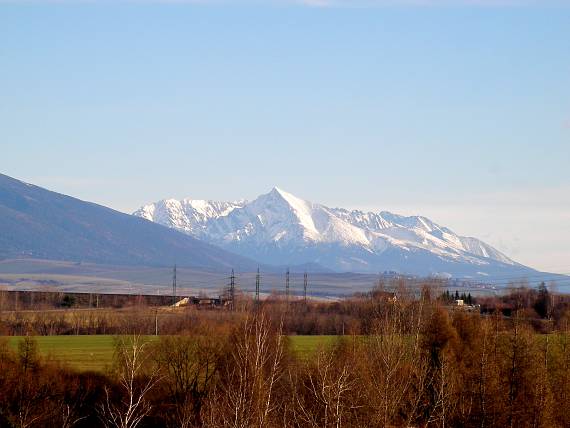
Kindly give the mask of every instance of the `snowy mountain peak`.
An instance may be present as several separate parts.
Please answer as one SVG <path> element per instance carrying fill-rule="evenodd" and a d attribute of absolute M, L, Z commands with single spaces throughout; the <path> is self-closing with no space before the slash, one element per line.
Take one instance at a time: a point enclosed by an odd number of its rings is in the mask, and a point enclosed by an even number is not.
<path fill-rule="evenodd" d="M 274 186 L 269 193 L 276 195 L 280 195 L 281 196 L 284 194 L 288 194 L 290 193 L 286 192 L 278 187 L 276 186 Z"/>
<path fill-rule="evenodd" d="M 335 271 L 374 272 L 389 270 L 423 274 L 447 272 L 453 274 L 466 272 L 484 275 L 491 270 L 515 268 L 524 268 L 489 245 L 475 238 L 463 237 L 423 216 L 403 216 L 384 211 L 378 213 L 327 207 L 307 201 L 275 186 L 267 193 L 250 202 L 225 202 L 185 199 L 181 201 L 170 199 L 147 205 L 136 211 L 136 215 L 186 233 L 240 254 L 271 264 L 294 264 L 315 263 Z"/>
<path fill-rule="evenodd" d="M 273 187 L 269 193 L 262 195 L 257 198 L 262 200 L 271 199 L 277 201 L 281 201 L 289 205 L 291 209 L 303 209 L 303 207 L 311 204 L 306 201 L 299 198 L 290 193 L 283 190 L 277 187 Z"/>
<path fill-rule="evenodd" d="M 274 187 L 267 195 L 263 195 L 252 202 L 252 208 L 275 221 L 279 220 L 283 226 L 288 226 L 288 223 L 293 223 L 293 226 L 301 228 L 306 238 L 310 239 L 317 240 L 319 232 L 317 229 L 313 220 L 313 209 L 312 204 L 276 187 Z M 269 198 L 271 203 L 267 203 Z M 285 209 L 285 211 L 280 211 L 280 209 Z"/>

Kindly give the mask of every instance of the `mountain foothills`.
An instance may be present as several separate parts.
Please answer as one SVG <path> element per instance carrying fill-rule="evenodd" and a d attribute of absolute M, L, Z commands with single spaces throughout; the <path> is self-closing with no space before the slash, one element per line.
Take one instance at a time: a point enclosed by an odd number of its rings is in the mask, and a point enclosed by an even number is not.
<path fill-rule="evenodd" d="M 226 271 L 232 267 L 245 270 L 253 270 L 258 265 L 252 261 L 163 226 L 92 203 L 86 202 L 41 188 L 0 174 L 0 258 L 29 258 L 123 265 L 170 266 L 176 262 L 181 266 Z"/>
<path fill-rule="evenodd" d="M 389 271 L 420 275 L 435 274 L 482 279 L 492 275 L 525 275 L 535 271 L 516 262 L 489 245 L 475 238 L 464 237 L 421 216 L 406 217 L 383 211 L 378 213 L 333 208 L 303 200 L 278 188 L 274 189 L 252 201 L 221 202 L 187 199 L 181 200 L 168 199 L 141 207 L 134 215 L 177 230 L 240 255 L 273 265 L 296 265 L 309 264 L 337 272 L 375 273 Z"/>

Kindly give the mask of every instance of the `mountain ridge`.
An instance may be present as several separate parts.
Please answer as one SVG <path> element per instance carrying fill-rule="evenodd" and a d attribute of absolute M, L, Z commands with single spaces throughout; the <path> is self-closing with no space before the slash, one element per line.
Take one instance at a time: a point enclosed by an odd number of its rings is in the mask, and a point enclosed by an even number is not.
<path fill-rule="evenodd" d="M 240 201 L 236 203 L 185 199 L 184 203 L 171 199 L 144 206 L 133 214 L 165 225 L 233 252 L 271 264 L 285 264 L 315 263 L 337 272 L 351 271 L 365 273 L 381 272 L 387 270 L 410 274 L 428 275 L 433 274 L 470 275 L 477 279 L 490 274 L 513 272 L 533 272 L 534 270 L 516 262 L 490 245 L 476 238 L 461 236 L 423 216 L 403 216 L 386 211 L 376 213 L 342 208 L 332 208 L 300 198 L 275 186 L 271 191 L 251 201 Z"/>
<path fill-rule="evenodd" d="M 0 259 L 25 257 L 29 258 L 132 265 L 170 266 L 176 263 L 182 266 L 219 270 L 226 270 L 231 268 L 251 270 L 256 269 L 257 263 L 161 225 L 93 203 L 84 201 L 58 193 L 0 174 Z"/>

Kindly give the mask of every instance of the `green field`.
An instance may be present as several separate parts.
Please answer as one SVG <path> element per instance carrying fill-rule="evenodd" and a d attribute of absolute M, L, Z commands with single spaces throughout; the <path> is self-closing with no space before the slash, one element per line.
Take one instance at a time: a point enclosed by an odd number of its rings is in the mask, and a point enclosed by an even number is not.
<path fill-rule="evenodd" d="M 114 346 L 114 336 L 104 335 L 91 335 L 89 336 L 36 336 L 40 353 L 45 359 L 59 362 L 81 371 L 104 371 L 112 365 Z M 289 336 L 290 342 L 293 350 L 302 356 L 306 356 L 321 346 L 325 347 L 331 344 L 336 340 L 338 336 Z M 22 337 L 8 337 L 8 343 L 15 351 Z M 155 336 L 149 336 L 149 340 L 156 340 Z"/>
<path fill-rule="evenodd" d="M 80 371 L 103 371 L 112 364 L 114 348 L 114 337 L 103 335 L 91 336 L 38 336 L 34 338 L 37 340 L 39 350 L 43 357 L 49 360 L 60 362 Z M 18 343 L 23 337 L 9 337 L 9 345 L 16 351 Z"/>
<path fill-rule="evenodd" d="M 341 336 L 327 335 L 321 336 L 289 336 L 289 338 L 292 349 L 300 355 L 303 356 L 309 355 L 315 351 L 320 347 L 325 347 L 333 345 Z"/>

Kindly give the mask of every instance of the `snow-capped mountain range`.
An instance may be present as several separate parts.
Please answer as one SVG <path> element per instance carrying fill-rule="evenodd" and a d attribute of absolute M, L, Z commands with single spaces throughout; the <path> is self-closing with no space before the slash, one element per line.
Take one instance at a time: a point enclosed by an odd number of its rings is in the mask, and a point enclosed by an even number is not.
<path fill-rule="evenodd" d="M 491 246 L 475 238 L 460 236 L 422 216 L 402 216 L 384 211 L 377 213 L 328 207 L 301 199 L 278 188 L 274 189 L 252 201 L 221 202 L 187 199 L 181 200 L 167 199 L 144 206 L 133 214 L 180 231 L 243 256 L 249 257 L 264 263 L 276 265 L 316 265 L 330 271 L 372 273 L 391 271 L 418 275 L 441 274 L 479 278 L 499 274 L 527 273 L 533 270 L 515 262 Z"/>

